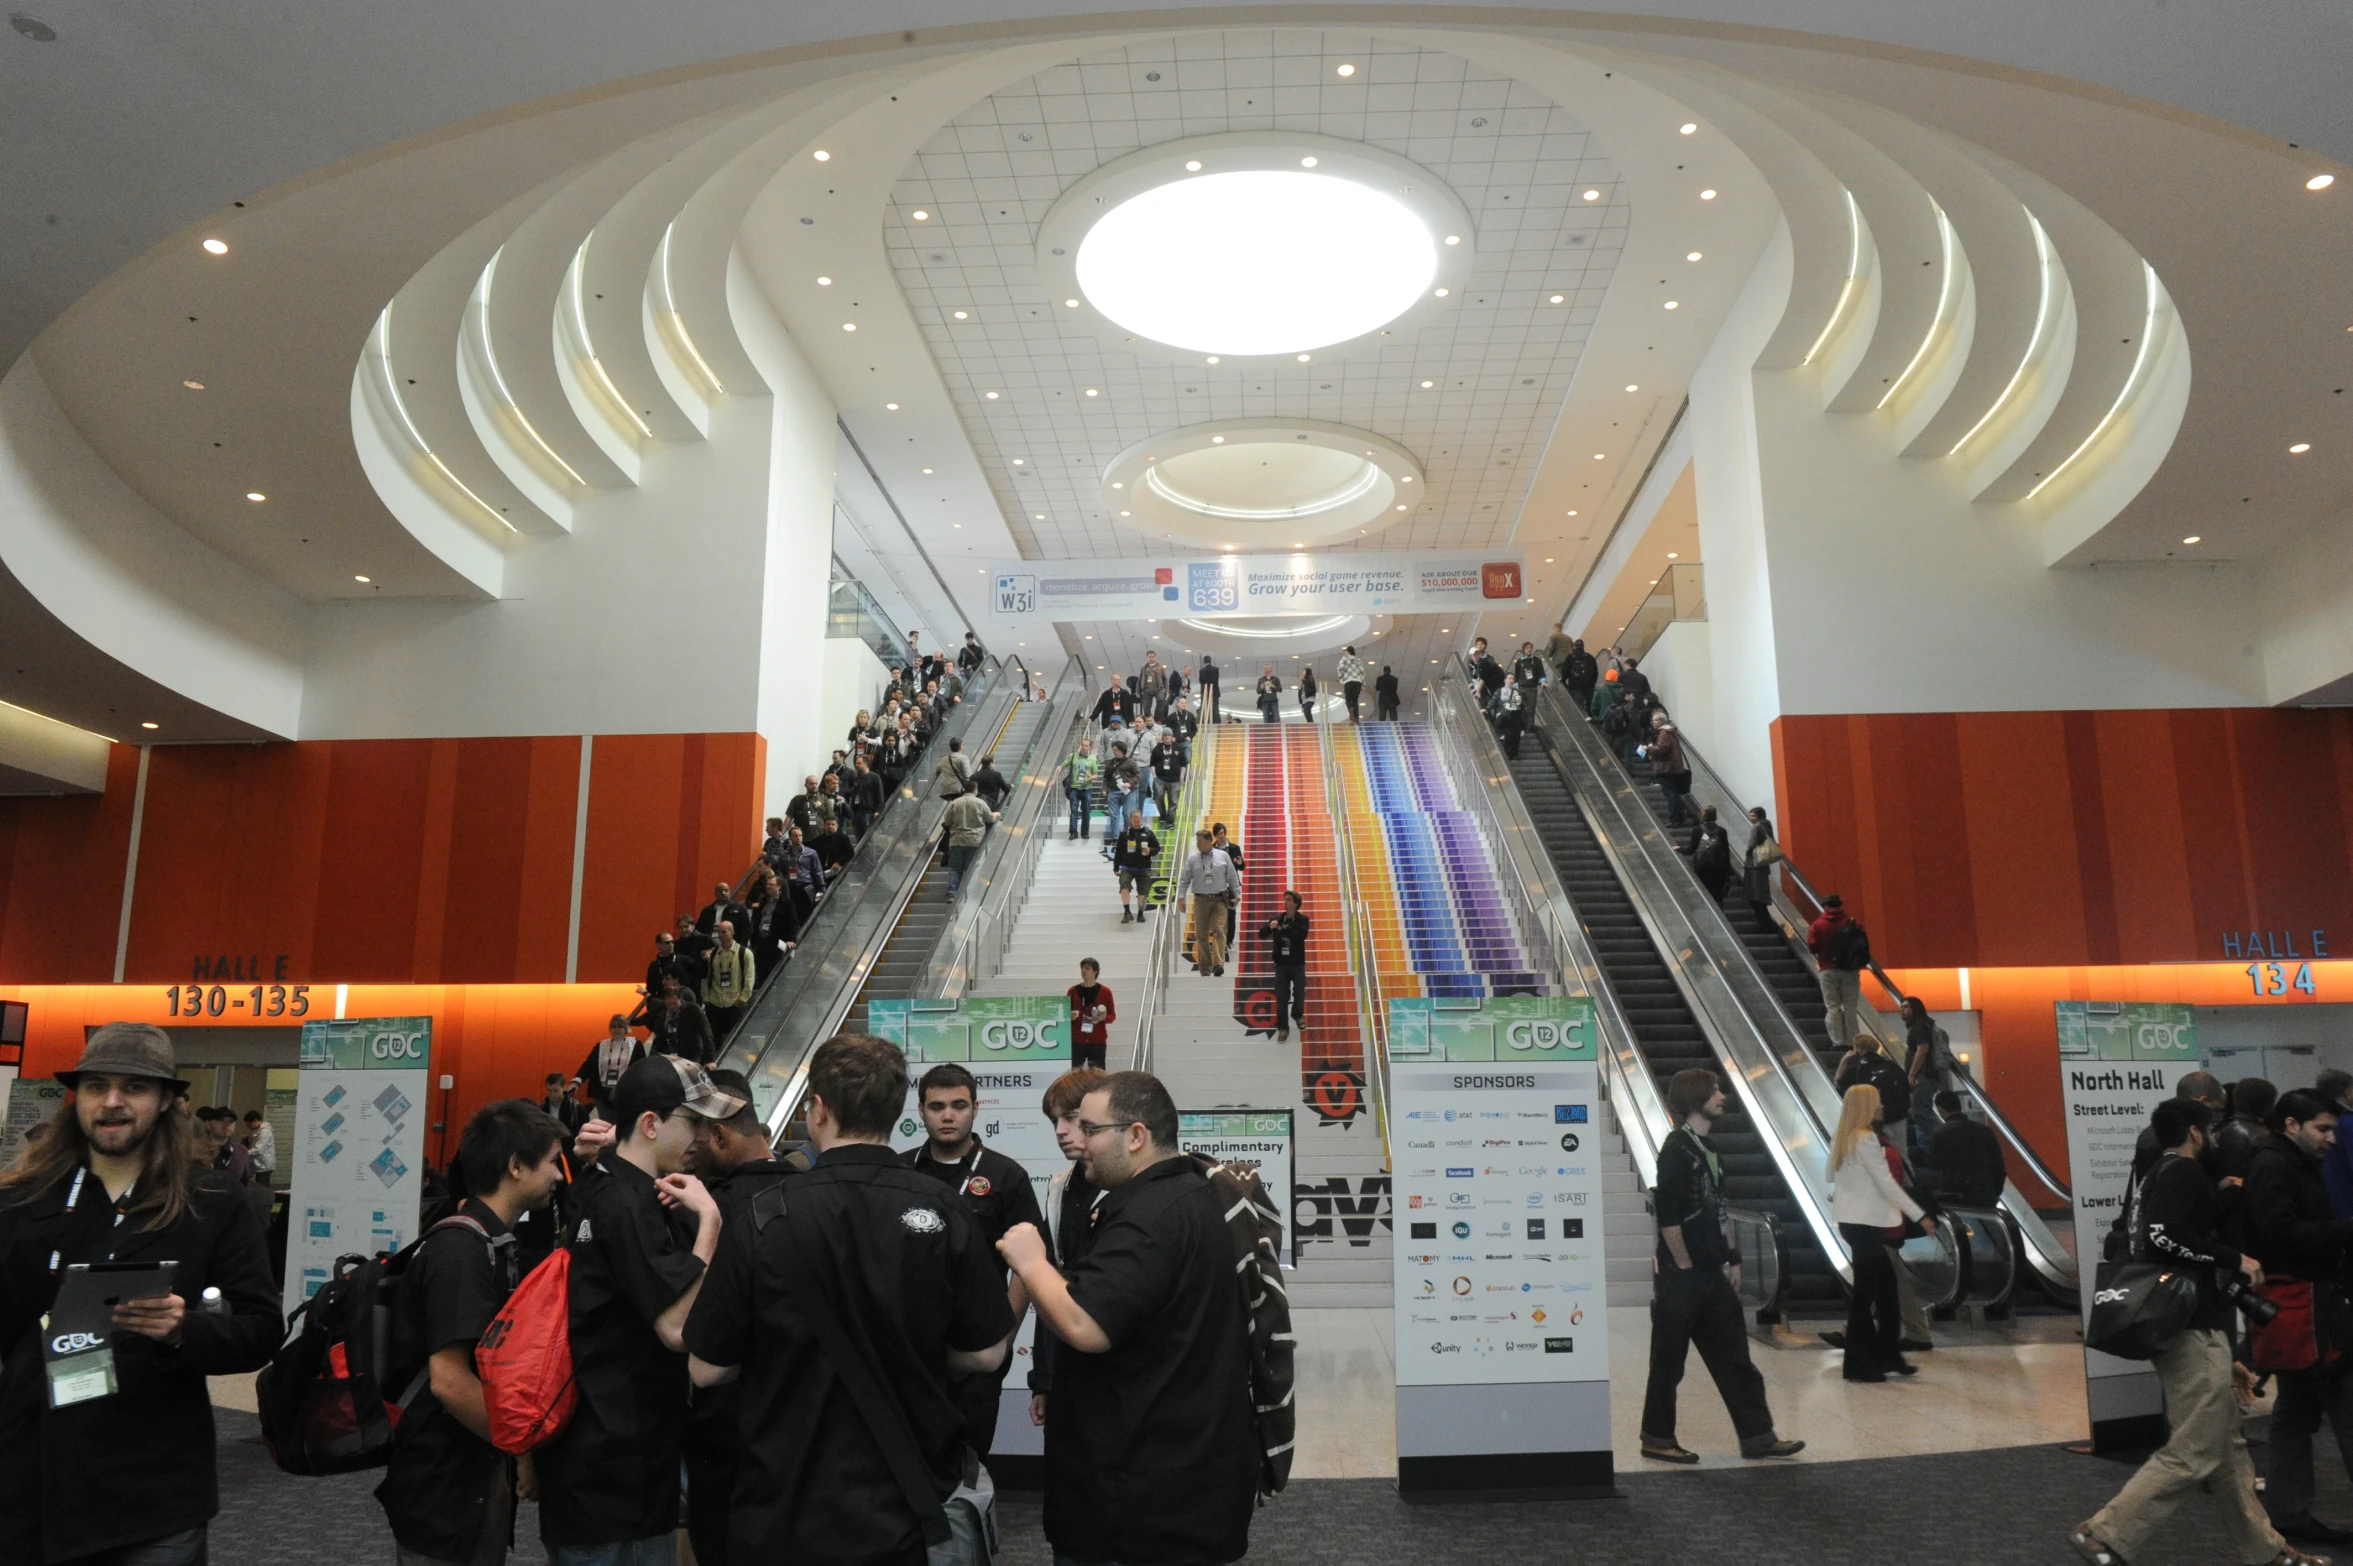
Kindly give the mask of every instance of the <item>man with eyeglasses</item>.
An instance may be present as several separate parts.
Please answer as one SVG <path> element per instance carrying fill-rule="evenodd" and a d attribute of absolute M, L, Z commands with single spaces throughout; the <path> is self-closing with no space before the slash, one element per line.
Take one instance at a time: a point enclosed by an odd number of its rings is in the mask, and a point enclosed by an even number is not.
<path fill-rule="evenodd" d="M 1110 1074 L 1086 1093 L 1079 1104 L 1080 1168 L 1105 1197 L 1094 1213 L 1091 1248 L 1064 1273 L 1057 1270 L 1035 1225 L 1016 1224 L 998 1245 L 1058 1341 L 1051 1396 L 1046 1400 L 1044 1528 L 1060 1562 L 1083 1566 L 1113 1562 L 1224 1563 L 1244 1555 L 1256 1493 L 1258 1452 L 1252 1425 L 1246 1322 L 1224 1213 L 1196 1162 L 1179 1153 L 1177 1108 L 1161 1081 L 1146 1072 Z"/>

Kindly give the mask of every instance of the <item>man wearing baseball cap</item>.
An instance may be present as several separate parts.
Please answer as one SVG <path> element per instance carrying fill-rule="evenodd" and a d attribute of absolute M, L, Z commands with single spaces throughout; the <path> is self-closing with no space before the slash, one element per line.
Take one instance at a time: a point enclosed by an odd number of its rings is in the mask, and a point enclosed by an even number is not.
<path fill-rule="evenodd" d="M 0 1560 L 103 1563 L 134 1556 L 144 1566 L 180 1566 L 205 1559 L 209 1519 L 219 1510 L 214 1421 L 205 1377 L 254 1371 L 269 1361 L 284 1329 L 262 1229 L 238 1185 L 224 1173 L 196 1168 L 189 1115 L 175 1103 L 183 1091 L 168 1034 L 146 1023 L 111 1023 L 93 1031 L 75 1068 L 57 1075 L 70 1095 L 0 1182 L 0 1447 L 13 1456 L 0 1467 Z M 121 1300 L 97 1343 L 73 1342 L 65 1349 L 41 1330 L 69 1269 L 83 1264 L 173 1262 L 169 1294 Z M 216 1289 L 223 1309 L 192 1308 Z"/>
<path fill-rule="evenodd" d="M 571 1244 L 570 1332 L 580 1407 L 565 1430 L 538 1455 L 542 1539 L 555 1566 L 669 1561 L 679 1520 L 679 1479 L 689 1388 L 682 1332 L 722 1232 L 720 1209 L 700 1180 L 681 1171 L 707 1124 L 734 1116 L 745 1100 L 716 1086 L 699 1065 L 679 1057 L 654 1055 L 627 1068 L 607 1100 L 620 1140 L 574 1184 L 574 1210 L 580 1214 Z"/>

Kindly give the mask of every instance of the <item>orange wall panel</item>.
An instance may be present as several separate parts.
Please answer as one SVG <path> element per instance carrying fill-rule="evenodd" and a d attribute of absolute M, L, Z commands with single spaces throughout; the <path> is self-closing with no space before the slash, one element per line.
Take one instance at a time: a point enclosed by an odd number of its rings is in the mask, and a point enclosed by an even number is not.
<path fill-rule="evenodd" d="M 1910 966 L 2108 965 L 2224 959 L 2251 930 L 2275 932 L 2307 955 L 2316 929 L 2353 953 L 2353 712 L 2236 710 L 2159 712 L 2061 712 L 1783 716 L 1772 729 L 1783 842 L 1814 885 L 1839 892 L 1872 930 L 1881 959 Z"/>
<path fill-rule="evenodd" d="M 140 752 L 135 747 L 116 745 L 110 752 L 105 792 L 98 796 L 0 798 L 0 974 L 33 982 L 103 981 L 111 978 Z"/>

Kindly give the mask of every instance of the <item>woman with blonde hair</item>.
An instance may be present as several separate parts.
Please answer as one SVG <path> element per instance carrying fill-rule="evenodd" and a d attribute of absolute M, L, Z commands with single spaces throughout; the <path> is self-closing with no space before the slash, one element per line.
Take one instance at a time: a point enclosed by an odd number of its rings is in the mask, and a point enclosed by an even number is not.
<path fill-rule="evenodd" d="M 1851 1251 L 1853 1274 L 1843 1370 L 1846 1381 L 1883 1383 L 1889 1374 L 1910 1375 L 1917 1371 L 1900 1354 L 1900 1317 L 1892 1248 L 1907 1217 L 1932 1231 L 1936 1224 L 1896 1179 L 1877 1127 L 1882 1111 L 1878 1089 L 1865 1083 L 1848 1088 L 1830 1151 L 1829 1171 L 1833 1184 L 1833 1216 Z"/>

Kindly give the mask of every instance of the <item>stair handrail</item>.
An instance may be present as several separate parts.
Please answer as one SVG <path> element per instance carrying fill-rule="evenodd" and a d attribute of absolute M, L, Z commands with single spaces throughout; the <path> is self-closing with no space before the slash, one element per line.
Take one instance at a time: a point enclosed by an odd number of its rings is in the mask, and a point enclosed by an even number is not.
<path fill-rule="evenodd" d="M 1507 787 L 1511 776 L 1497 739 L 1483 718 L 1464 710 L 1471 700 L 1460 681 L 1449 675 L 1439 681 L 1433 693 L 1441 734 L 1465 752 L 1480 785 L 1467 791 L 1476 814 L 1495 818 L 1488 845 L 1544 934 L 1552 961 L 1564 978 L 1580 986 L 1593 1005 L 1605 1090 L 1619 1109 L 1619 1125 L 1643 1188 L 1655 1186 L 1657 1159 L 1674 1122 L 1635 1041 L 1635 1036 L 1560 879 L 1543 856 L 1540 836 L 1517 787 Z"/>
<path fill-rule="evenodd" d="M 1210 772 L 1212 726 L 1204 723 L 1197 731 L 1193 745 L 1193 760 L 1178 798 L 1174 823 L 1163 821 L 1162 864 L 1171 866 L 1171 874 L 1156 877 L 1143 896 L 1148 908 L 1156 890 L 1164 896 L 1155 915 L 1156 925 L 1148 950 L 1146 975 L 1137 1013 L 1136 1041 L 1132 1069 L 1148 1072 L 1153 1069 L 1153 1029 L 1164 1006 L 1174 951 L 1180 949 L 1188 911 L 1178 902 L 1174 888 L 1190 840 L 1185 823 L 1197 820 L 1204 810 Z"/>
<path fill-rule="evenodd" d="M 1377 973 L 1377 948 L 1366 922 L 1358 912 L 1362 894 L 1356 871 L 1351 833 L 1334 821 L 1335 862 L 1343 917 L 1343 950 L 1348 953 L 1356 992 L 1366 1065 L 1366 1089 L 1383 1149 L 1383 1170 L 1393 1170 L 1388 1103 L 1387 1018 Z M 1321 765 L 1325 782 L 1327 815 L 1346 806 L 1331 723 L 1317 723 Z"/>
<path fill-rule="evenodd" d="M 1058 673 L 1021 759 L 1011 794 L 974 865 L 966 872 L 965 887 L 916 993 L 925 998 L 958 998 L 1000 966 L 1005 946 L 1036 873 L 1039 855 L 1053 825 L 1048 805 L 1058 791 L 1059 765 L 1074 727 L 1084 720 L 1083 705 L 1086 682 L 1083 661 L 1073 654 Z M 1006 717 L 1006 730 L 1025 705 L 1035 704 L 1027 668 L 1008 660 L 1021 673 L 1020 696 Z M 1002 729 L 990 749 L 1003 741 Z"/>
<path fill-rule="evenodd" d="M 937 799 L 935 773 L 919 766 L 911 770 L 837 882 L 826 893 L 786 963 L 762 988 L 724 1046 L 720 1064 L 745 1073 L 767 1124 L 780 1133 L 798 1107 L 810 1053 L 841 1026 L 938 847 L 945 802 Z M 976 730 L 999 732 L 1016 703 L 997 671 L 984 667 L 967 686 L 965 697 L 924 752 Z"/>
<path fill-rule="evenodd" d="M 1787 854 L 1786 846 L 1771 879 L 1775 909 L 1789 921 L 1784 933 L 1803 963 L 1818 973 L 1818 964 L 1802 935 L 1822 910 L 1824 895 Z M 1980 1085 L 1965 1071 L 1950 1074 L 1992 1127 L 2014 1149 L 2035 1177 L 2062 1201 L 2072 1203 L 2072 1192 Z M 1715 806 L 1729 833 L 1735 823 L 1746 823 L 1749 810 L 1684 734 L 1681 747 L 1692 768 L 1694 800 Z M 1874 1005 L 1863 1008 L 1866 1024 L 1890 1049 L 1891 1057 L 1907 1064 L 1908 1032 L 1888 1030 L 1885 1013 Z M 1903 1007 L 1909 999 L 1874 957 L 1866 970 L 1893 1001 L 1899 1024 Z M 1792 892 L 1806 899 L 1800 904 Z"/>

